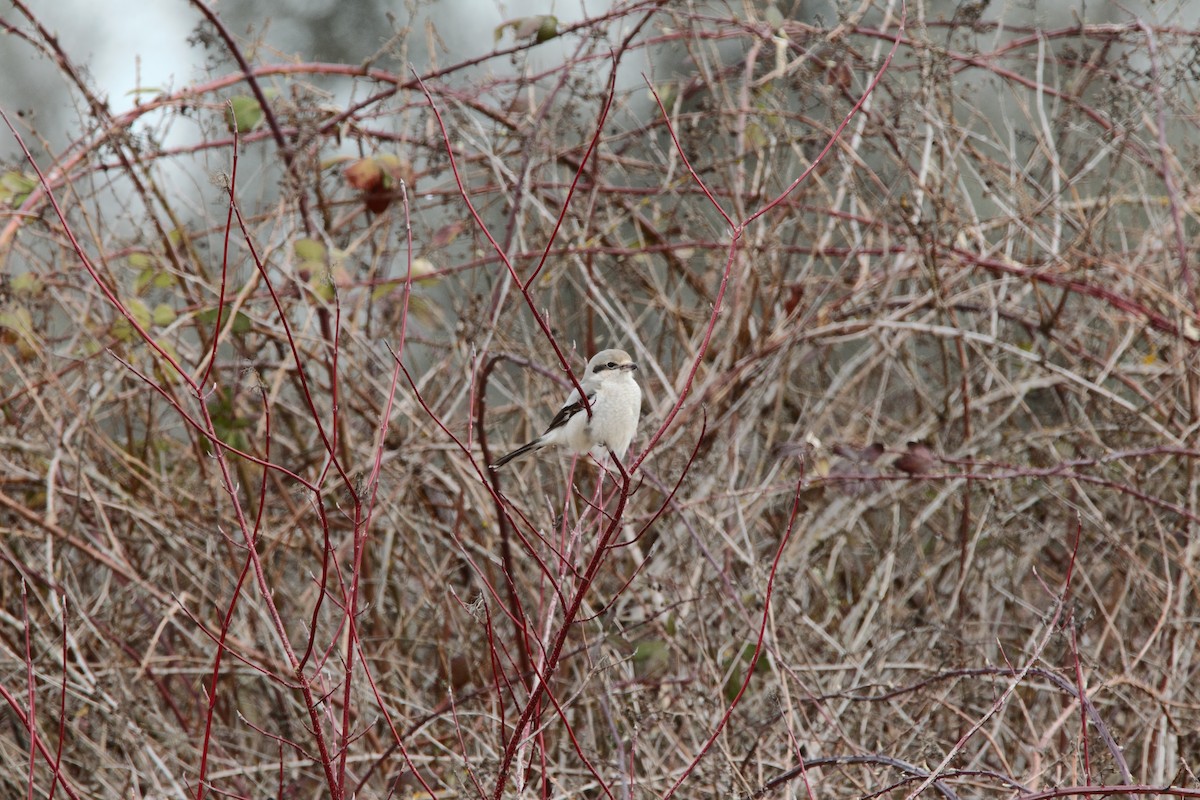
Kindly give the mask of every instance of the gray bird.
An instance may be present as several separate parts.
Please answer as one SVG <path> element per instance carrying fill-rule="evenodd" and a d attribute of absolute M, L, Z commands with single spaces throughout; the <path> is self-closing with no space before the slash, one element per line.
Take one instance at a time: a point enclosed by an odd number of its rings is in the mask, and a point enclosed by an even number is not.
<path fill-rule="evenodd" d="M 578 390 L 573 390 L 544 433 L 538 438 L 499 458 L 491 466 L 492 470 L 501 467 L 517 457 L 551 446 L 563 447 L 573 454 L 590 454 L 599 461 L 611 450 L 622 459 L 635 435 L 641 408 L 641 389 L 632 377 L 637 366 L 626 351 L 607 348 L 592 357 L 579 384 L 586 396 L 591 410 L 590 419 L 580 399 Z"/>

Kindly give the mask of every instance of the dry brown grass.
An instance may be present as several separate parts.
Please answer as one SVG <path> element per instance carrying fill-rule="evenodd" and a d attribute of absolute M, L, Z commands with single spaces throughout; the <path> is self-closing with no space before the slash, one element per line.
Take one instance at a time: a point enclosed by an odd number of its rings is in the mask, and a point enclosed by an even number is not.
<path fill-rule="evenodd" d="M 96 99 L 71 148 L 9 169 L 0 241 L 5 285 L 0 320 L 0 681 L 7 722 L 0 731 L 0 795 L 93 797 L 498 797 L 1017 797 L 1078 795 L 1071 785 L 1172 785 L 1159 794 L 1197 796 L 1197 431 L 1196 68 L 1200 32 L 1140 20 L 1024 29 L 963 8 L 953 19 L 926 18 L 924 6 L 864 0 L 821 27 L 728 8 L 633 2 L 537 45 L 530 30 L 507 30 L 494 55 L 413 76 L 385 56 L 372 66 L 256 61 L 251 82 L 231 58 L 205 81 L 115 112 Z M 591 503 L 597 470 L 551 456 L 490 475 L 486 462 L 545 423 L 585 356 L 613 344 L 635 353 L 647 399 L 627 478 L 606 478 L 603 514 Z M 233 145 L 222 104 L 273 87 L 267 118 Z M 73 80 L 79 73 L 30 14 L 18 27 Z M 229 54 L 246 51 L 213 23 L 208 28 Z M 157 145 L 178 129 L 198 132 L 189 145 Z M 564 60 L 535 58 L 561 44 Z"/>

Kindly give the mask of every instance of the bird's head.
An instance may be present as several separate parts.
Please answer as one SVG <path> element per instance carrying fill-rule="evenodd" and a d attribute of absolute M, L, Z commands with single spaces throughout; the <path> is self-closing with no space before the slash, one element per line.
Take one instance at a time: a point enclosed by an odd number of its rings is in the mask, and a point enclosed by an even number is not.
<path fill-rule="evenodd" d="M 619 349 L 608 349 L 599 352 L 592 357 L 588 363 L 586 370 L 588 376 L 602 380 L 608 377 L 630 373 L 638 368 L 628 353 Z"/>

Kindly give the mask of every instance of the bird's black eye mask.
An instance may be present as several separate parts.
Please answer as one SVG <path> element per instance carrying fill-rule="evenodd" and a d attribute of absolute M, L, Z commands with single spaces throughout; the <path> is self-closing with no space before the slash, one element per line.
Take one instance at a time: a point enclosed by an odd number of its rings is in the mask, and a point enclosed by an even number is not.
<path fill-rule="evenodd" d="M 598 373 L 607 370 L 614 370 L 619 366 L 614 362 L 609 362 L 606 364 L 599 364 L 594 367 L 593 372 Z"/>

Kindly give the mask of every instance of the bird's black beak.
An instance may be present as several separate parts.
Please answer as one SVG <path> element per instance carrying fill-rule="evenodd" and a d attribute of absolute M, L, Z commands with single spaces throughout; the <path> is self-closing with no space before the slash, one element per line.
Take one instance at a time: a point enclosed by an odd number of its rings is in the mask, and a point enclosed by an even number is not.
<path fill-rule="evenodd" d="M 636 371 L 638 368 L 637 364 L 632 362 L 621 366 L 620 369 L 630 371 Z"/>

